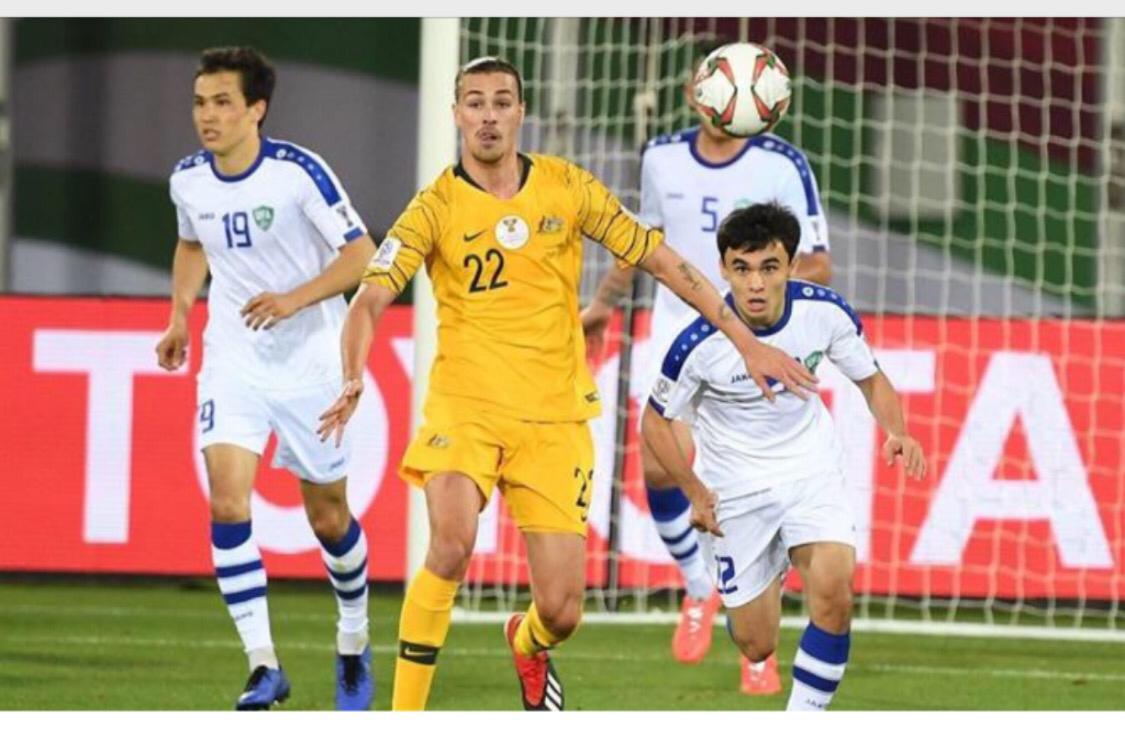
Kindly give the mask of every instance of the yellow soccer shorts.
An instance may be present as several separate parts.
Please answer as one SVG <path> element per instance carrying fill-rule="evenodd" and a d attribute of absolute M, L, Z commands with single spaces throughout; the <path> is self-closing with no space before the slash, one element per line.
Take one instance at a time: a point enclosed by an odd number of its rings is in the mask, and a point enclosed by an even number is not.
<path fill-rule="evenodd" d="M 430 405 L 427 411 L 427 419 L 406 450 L 399 473 L 411 485 L 422 487 L 434 475 L 446 472 L 462 472 L 474 481 L 487 505 L 494 488 L 499 488 L 518 528 L 526 532 L 567 532 L 586 536 L 586 523 L 592 497 L 594 454 L 590 431 L 586 421 L 551 423 L 528 422 L 462 407 Z"/>

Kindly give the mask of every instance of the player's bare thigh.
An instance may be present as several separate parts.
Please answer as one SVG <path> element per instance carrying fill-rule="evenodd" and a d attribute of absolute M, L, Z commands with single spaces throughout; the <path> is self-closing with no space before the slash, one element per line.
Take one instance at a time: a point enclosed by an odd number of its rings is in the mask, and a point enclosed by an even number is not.
<path fill-rule="evenodd" d="M 847 632 L 850 626 L 853 592 L 852 587 L 855 565 L 855 549 L 851 545 L 835 542 L 815 542 L 792 547 L 789 552 L 790 560 L 801 576 L 804 585 L 810 620 L 818 627 L 830 633 L 841 634 Z"/>
<path fill-rule="evenodd" d="M 203 449 L 210 490 L 210 502 L 212 521 L 226 523 L 250 521 L 250 498 L 260 456 L 247 448 L 227 443 L 216 443 Z"/>
<path fill-rule="evenodd" d="M 444 579 L 460 581 L 464 576 L 471 558 L 477 533 L 478 516 L 484 505 L 484 495 L 471 477 L 459 472 L 447 471 L 434 474 L 427 481 L 424 488 L 428 514 L 430 537 L 425 566 L 429 571 Z"/>
<path fill-rule="evenodd" d="M 566 532 L 523 532 L 527 549 L 532 595 L 540 618 L 552 633 L 561 638 L 569 637 L 580 622 L 585 588 L 586 550 L 586 538 L 576 533 Z"/>
<path fill-rule="evenodd" d="M 650 488 L 659 489 L 675 487 L 675 483 L 648 444 L 642 440 L 642 461 L 645 485 Z M 690 426 L 680 420 L 673 420 L 670 425 L 682 452 L 690 461 L 694 453 L 694 446 Z"/>
<path fill-rule="evenodd" d="M 736 645 L 745 656 L 753 662 L 763 661 L 775 651 L 779 642 L 781 601 L 781 578 L 777 577 L 769 584 L 764 591 L 746 604 L 726 610 L 731 635 Z"/>

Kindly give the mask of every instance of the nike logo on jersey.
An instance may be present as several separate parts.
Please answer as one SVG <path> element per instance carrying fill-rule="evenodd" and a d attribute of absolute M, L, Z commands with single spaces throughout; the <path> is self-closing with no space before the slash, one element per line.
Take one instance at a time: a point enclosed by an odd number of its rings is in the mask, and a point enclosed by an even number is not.
<path fill-rule="evenodd" d="M 463 237 L 464 242 L 470 242 L 474 240 L 486 232 L 488 230 L 481 230 L 477 232 L 472 234 L 465 233 Z"/>

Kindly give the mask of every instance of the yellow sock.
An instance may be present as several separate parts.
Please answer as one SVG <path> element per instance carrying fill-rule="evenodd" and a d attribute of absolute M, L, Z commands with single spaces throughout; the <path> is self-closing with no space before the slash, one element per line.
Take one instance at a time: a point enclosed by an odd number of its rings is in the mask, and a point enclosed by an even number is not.
<path fill-rule="evenodd" d="M 451 611 L 459 582 L 443 579 L 423 567 L 414 578 L 406 592 L 400 617 L 399 636 L 399 655 L 396 660 L 392 702 L 392 710 L 425 710 L 436 666 L 437 655 L 444 643 L 450 625 Z"/>
<path fill-rule="evenodd" d="M 521 656 L 530 657 L 541 651 L 551 649 L 566 639 L 564 637 L 557 637 L 550 632 L 539 617 L 536 607 L 533 602 L 516 632 L 514 640 L 514 648 Z"/>

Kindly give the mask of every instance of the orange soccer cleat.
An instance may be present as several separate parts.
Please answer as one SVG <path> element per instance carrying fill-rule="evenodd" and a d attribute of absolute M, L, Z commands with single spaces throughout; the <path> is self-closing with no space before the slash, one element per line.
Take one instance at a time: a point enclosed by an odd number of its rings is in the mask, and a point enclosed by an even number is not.
<path fill-rule="evenodd" d="M 745 656 L 740 655 L 741 665 L 741 673 L 740 690 L 743 694 L 752 695 L 772 695 L 781 692 L 782 688 L 779 676 L 776 654 L 771 654 L 764 662 L 755 664 L 750 662 Z"/>
<path fill-rule="evenodd" d="M 517 613 L 509 618 L 505 626 L 505 634 L 512 656 L 521 688 L 521 698 L 525 710 L 534 711 L 562 711 L 564 707 L 563 688 L 546 651 L 542 651 L 531 657 L 525 657 L 517 652 L 514 647 L 516 632 L 525 614 Z"/>
<path fill-rule="evenodd" d="M 685 594 L 681 610 L 680 620 L 672 640 L 673 655 L 676 661 L 685 664 L 697 664 L 701 662 L 711 647 L 714 617 L 720 605 L 720 597 L 715 591 L 706 600 L 698 601 Z"/>

